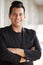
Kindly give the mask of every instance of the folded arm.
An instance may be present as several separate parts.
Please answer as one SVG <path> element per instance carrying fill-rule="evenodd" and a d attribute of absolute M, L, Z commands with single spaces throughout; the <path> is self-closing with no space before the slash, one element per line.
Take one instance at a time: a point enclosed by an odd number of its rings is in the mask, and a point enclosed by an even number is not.
<path fill-rule="evenodd" d="M 11 50 L 11 48 L 8 48 L 9 52 L 10 50 L 11 52 L 16 54 L 19 55 L 27 60 L 32 61 L 34 61 L 40 58 L 41 56 L 41 49 L 39 43 L 39 42 L 36 36 L 35 35 L 34 43 L 34 47 L 30 49 L 22 49 L 16 48 Z"/>
<path fill-rule="evenodd" d="M 21 56 L 20 64 L 22 62 L 26 62 L 26 57 L 24 51 L 24 49 L 16 48 L 7 48 L 9 51 L 13 53 Z M 31 50 L 35 50 L 35 47 L 32 47 Z M 30 61 L 29 59 L 28 62 Z"/>
<path fill-rule="evenodd" d="M 7 61 L 13 64 L 18 64 L 20 62 L 21 56 L 20 56 L 9 51 L 8 50 L 5 44 L 6 44 L 5 39 L 2 33 L 4 32 L 0 30 L 0 61 Z"/>

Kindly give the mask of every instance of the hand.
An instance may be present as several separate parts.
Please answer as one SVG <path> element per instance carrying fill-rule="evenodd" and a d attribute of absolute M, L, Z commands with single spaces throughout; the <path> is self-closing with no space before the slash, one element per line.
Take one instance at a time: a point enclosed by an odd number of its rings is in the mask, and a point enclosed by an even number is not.
<path fill-rule="evenodd" d="M 20 55 L 21 55 L 23 54 L 19 52 L 21 51 L 23 51 L 18 48 L 7 48 L 10 52 Z M 25 62 L 26 62 L 26 59 L 22 57 L 21 58 L 20 63 Z"/>
<path fill-rule="evenodd" d="M 23 49 L 17 48 L 7 48 L 9 51 L 15 54 L 20 55 L 20 56 L 25 58 L 25 54 Z M 35 47 L 33 47 L 29 50 L 35 50 Z"/>
<path fill-rule="evenodd" d="M 30 60 L 26 60 L 25 58 L 21 58 L 20 63 L 26 62 L 30 62 Z"/>
<path fill-rule="evenodd" d="M 31 50 L 35 50 L 35 47 L 32 47 Z"/>
<path fill-rule="evenodd" d="M 26 59 L 25 58 L 21 58 L 20 63 L 26 62 Z"/>

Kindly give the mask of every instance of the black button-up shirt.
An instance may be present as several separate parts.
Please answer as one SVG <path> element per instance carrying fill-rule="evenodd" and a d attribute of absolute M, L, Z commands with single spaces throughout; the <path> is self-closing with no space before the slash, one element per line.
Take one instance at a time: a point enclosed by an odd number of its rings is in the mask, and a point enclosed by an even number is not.
<path fill-rule="evenodd" d="M 34 61 L 40 58 L 41 54 L 41 51 L 38 39 L 37 40 L 36 32 L 34 30 L 30 29 L 22 28 L 22 32 L 18 32 L 18 33 L 14 31 L 13 30 L 11 26 L 8 26 L 4 28 L 0 28 L 0 65 L 20 65 L 18 64 L 22 65 L 20 64 L 25 65 L 33 65 L 33 61 Z M 16 54 L 14 54 L 7 50 L 7 48 L 19 48 L 23 49 L 26 57 L 27 62 L 26 60 L 26 62 L 20 63 L 19 63 L 21 58 L 22 57 Z M 34 45 L 35 49 L 36 50 L 30 50 Z M 29 63 L 28 61 L 29 59 L 30 61 Z"/>

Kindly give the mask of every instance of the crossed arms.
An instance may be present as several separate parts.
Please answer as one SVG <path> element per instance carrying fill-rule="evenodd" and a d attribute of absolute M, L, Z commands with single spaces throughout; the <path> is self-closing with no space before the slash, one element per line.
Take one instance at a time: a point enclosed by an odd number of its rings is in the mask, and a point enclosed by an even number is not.
<path fill-rule="evenodd" d="M 6 38 L 6 34 L 4 35 L 2 30 L 0 31 L 0 60 L 2 60 L 2 61 L 8 61 L 15 64 L 15 63 L 24 62 L 28 60 L 28 63 L 29 61 L 33 61 L 39 59 L 41 57 L 41 50 L 40 50 L 40 46 L 36 36 L 35 36 L 33 44 L 34 43 L 34 47 L 31 48 L 31 49 L 20 49 L 20 48 L 6 48 L 6 45 L 5 45 L 6 44 L 6 41 L 5 40 L 8 39 Z M 5 36 L 5 37 L 4 37 Z"/>
<path fill-rule="evenodd" d="M 13 53 L 21 56 L 21 58 L 20 63 L 25 62 L 26 62 L 26 58 L 25 54 L 23 49 L 17 48 L 7 48 L 9 51 Z M 35 47 L 33 47 L 29 50 L 35 50 Z M 31 60 L 27 60 L 29 62 Z"/>

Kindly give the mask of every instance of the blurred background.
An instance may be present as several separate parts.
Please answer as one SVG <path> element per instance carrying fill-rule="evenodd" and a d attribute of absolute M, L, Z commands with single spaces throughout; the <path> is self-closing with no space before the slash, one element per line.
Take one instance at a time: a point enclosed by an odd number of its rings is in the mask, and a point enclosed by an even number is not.
<path fill-rule="evenodd" d="M 18 1 L 22 1 L 24 4 L 26 11 L 25 16 L 26 14 L 26 19 L 24 23 L 23 21 L 23 27 L 29 28 L 30 30 L 30 28 L 35 30 L 40 43 L 41 47 L 42 51 L 41 49 L 42 54 L 41 58 L 39 60 L 35 61 L 34 60 L 34 65 L 39 65 L 37 64 L 43 65 L 43 0 L 20 0 Z M 3 27 L 7 26 L 11 24 L 8 16 L 9 12 L 9 7 L 11 6 L 11 2 L 15 0 L 0 0 L 0 28 Z"/>

